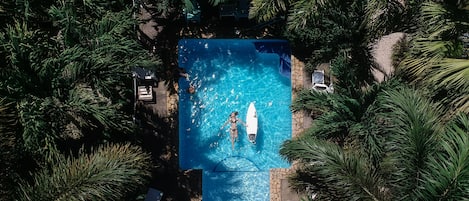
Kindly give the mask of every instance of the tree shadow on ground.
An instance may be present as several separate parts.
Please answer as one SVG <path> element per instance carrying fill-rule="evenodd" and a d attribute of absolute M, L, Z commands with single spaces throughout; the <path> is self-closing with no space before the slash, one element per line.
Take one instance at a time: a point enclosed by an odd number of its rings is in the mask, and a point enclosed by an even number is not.
<path fill-rule="evenodd" d="M 179 169 L 178 152 L 179 139 L 177 122 L 178 114 L 176 113 L 172 113 L 167 117 L 162 117 L 145 107 L 141 107 L 137 110 L 140 115 L 140 130 L 138 140 L 143 149 L 151 153 L 154 164 L 154 168 L 152 174 L 152 179 L 150 183 L 150 187 L 160 190 L 164 193 L 163 200 L 176 200 L 180 201 L 191 200 L 191 198 L 200 197 L 202 189 L 201 182 L 201 171 L 184 171 Z"/>

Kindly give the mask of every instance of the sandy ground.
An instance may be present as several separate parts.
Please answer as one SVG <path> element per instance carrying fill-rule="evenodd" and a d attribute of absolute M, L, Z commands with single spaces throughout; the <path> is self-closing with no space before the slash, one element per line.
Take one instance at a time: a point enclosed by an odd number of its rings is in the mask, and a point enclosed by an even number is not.
<path fill-rule="evenodd" d="M 378 40 L 376 44 L 373 45 L 372 54 L 375 59 L 376 63 L 379 64 L 380 69 L 375 69 L 372 71 L 375 78 L 378 82 L 382 82 L 394 72 L 394 68 L 392 65 L 392 59 L 393 47 L 403 36 L 404 38 L 404 33 L 393 33 L 385 36 Z"/>

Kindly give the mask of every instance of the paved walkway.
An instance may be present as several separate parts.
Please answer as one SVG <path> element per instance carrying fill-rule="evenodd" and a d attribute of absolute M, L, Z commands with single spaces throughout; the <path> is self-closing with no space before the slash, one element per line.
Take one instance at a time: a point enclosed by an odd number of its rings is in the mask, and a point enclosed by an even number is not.
<path fill-rule="evenodd" d="M 296 164 L 293 164 L 291 168 L 285 169 L 287 168 L 271 169 L 270 174 L 270 201 L 299 201 L 300 197 L 297 193 L 292 191 L 289 187 L 288 179 L 288 175 L 294 170 Z M 304 70 L 304 63 L 297 59 L 296 57 L 292 56 L 292 71 L 291 76 L 292 96 L 292 100 L 296 97 L 296 93 L 300 90 L 306 87 L 311 87 L 311 79 L 308 75 Z M 292 137 L 295 138 L 296 137 L 307 128 L 309 128 L 311 124 L 311 118 L 305 115 L 303 111 L 299 111 L 292 114 Z"/>
<path fill-rule="evenodd" d="M 177 110 L 178 101 L 178 97 L 177 94 L 170 94 L 166 85 L 164 81 L 160 81 L 158 84 L 158 87 L 153 87 L 153 91 L 156 97 L 156 99 L 155 103 L 149 103 L 145 104 L 145 107 L 151 111 L 153 115 L 154 114 L 162 118 L 168 117 Z"/>

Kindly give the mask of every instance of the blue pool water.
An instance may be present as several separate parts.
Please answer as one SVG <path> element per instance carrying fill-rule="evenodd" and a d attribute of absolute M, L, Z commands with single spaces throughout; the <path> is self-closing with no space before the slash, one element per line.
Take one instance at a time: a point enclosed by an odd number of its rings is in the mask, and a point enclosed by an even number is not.
<path fill-rule="evenodd" d="M 286 41 L 280 40 L 198 39 L 179 40 L 178 55 L 179 66 L 185 69 L 190 76 L 189 80 L 179 78 L 179 160 L 181 169 L 203 169 L 202 188 L 203 201 L 220 200 L 254 200 L 265 201 L 269 200 L 269 169 L 274 168 L 286 168 L 290 166 L 278 153 L 280 146 L 283 141 L 291 138 L 292 115 L 289 107 L 291 103 L 290 60 L 290 50 Z M 247 109 L 250 102 L 254 102 L 258 113 L 259 126 L 257 142 L 254 146 L 247 139 L 245 128 L 239 124 L 239 138 L 233 150 L 229 137 L 229 125 L 220 129 L 232 111 L 239 111 L 238 117 L 245 121 Z M 195 85 L 196 93 L 190 94 L 186 91 L 190 84 Z"/>

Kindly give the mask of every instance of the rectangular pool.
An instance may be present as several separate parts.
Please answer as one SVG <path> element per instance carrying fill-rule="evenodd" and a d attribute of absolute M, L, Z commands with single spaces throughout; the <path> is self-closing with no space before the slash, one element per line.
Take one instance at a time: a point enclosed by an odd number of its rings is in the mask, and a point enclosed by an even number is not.
<path fill-rule="evenodd" d="M 289 163 L 282 159 L 278 152 L 283 141 L 291 138 L 292 128 L 292 115 L 289 107 L 291 103 L 290 59 L 291 52 L 287 41 L 281 40 L 215 39 L 185 39 L 178 42 L 178 58 L 179 66 L 185 69 L 190 76 L 188 80 L 179 78 L 179 160 L 181 169 L 203 169 L 203 200 L 254 200 L 265 201 L 269 200 L 269 169 L 274 168 L 289 168 Z M 257 141 L 255 145 L 248 141 L 245 128 L 239 124 L 239 138 L 232 150 L 228 125 L 224 129 L 220 129 L 232 111 L 239 111 L 238 117 L 245 121 L 247 108 L 250 102 L 255 102 L 259 121 L 259 127 Z M 195 87 L 195 93 L 191 94 L 186 91 L 191 84 Z"/>

